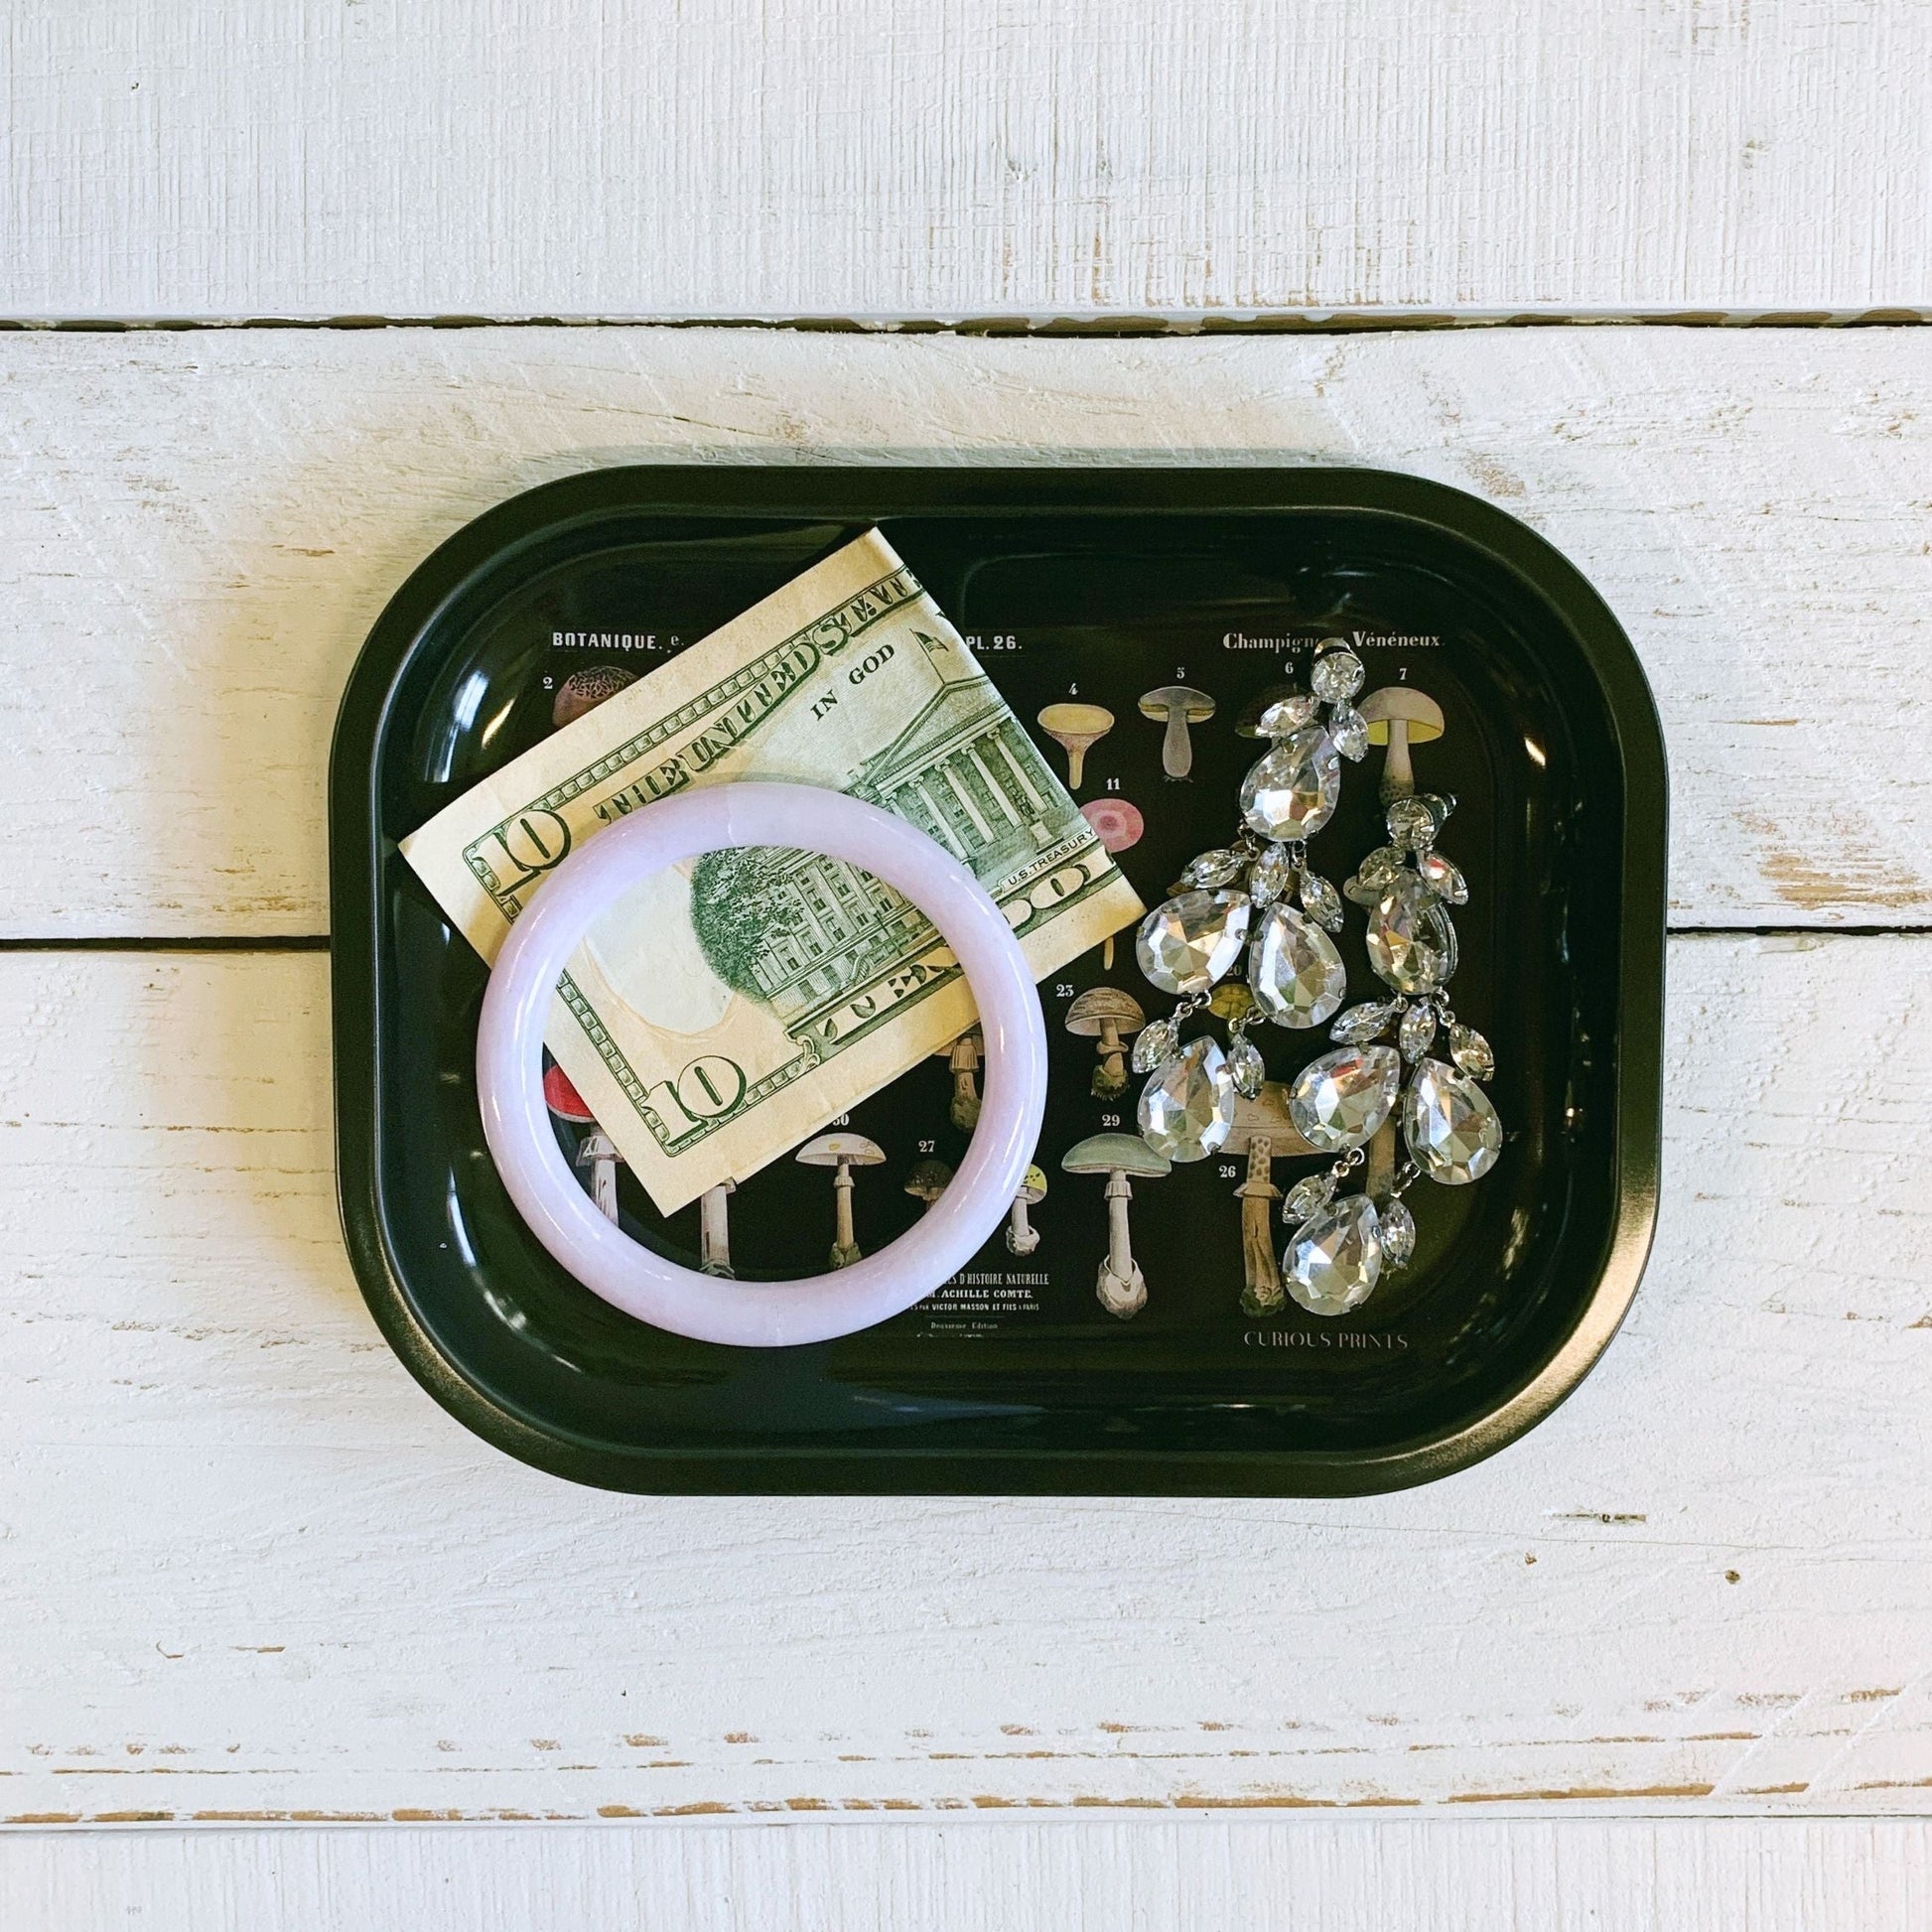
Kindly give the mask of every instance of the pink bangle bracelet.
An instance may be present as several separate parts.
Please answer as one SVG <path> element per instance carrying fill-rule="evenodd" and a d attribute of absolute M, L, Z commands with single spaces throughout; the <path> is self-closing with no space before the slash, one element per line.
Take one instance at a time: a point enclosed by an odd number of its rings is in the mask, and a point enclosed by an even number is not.
<path fill-rule="evenodd" d="M 545 1249 L 587 1289 L 634 1317 L 686 1337 L 741 1346 L 788 1346 L 848 1335 L 902 1311 L 945 1283 L 976 1254 L 1005 1218 L 1036 1146 L 1045 1098 L 1046 1035 L 1034 977 L 1003 912 L 968 871 L 912 824 L 841 792 L 790 783 L 741 782 L 694 790 L 637 810 L 566 859 L 516 921 L 495 962 L 483 1005 L 476 1065 L 485 1142 L 513 1202 Z M 893 887 L 927 914 L 957 958 L 977 1005 L 986 1053 L 980 1121 L 954 1178 L 917 1224 L 888 1247 L 843 1269 L 808 1280 L 737 1283 L 688 1270 L 631 1240 L 600 1212 L 566 1167 L 542 1094 L 542 1041 L 557 981 L 588 927 L 621 893 L 669 866 L 713 850 L 744 845 L 804 849 L 856 865 Z"/>

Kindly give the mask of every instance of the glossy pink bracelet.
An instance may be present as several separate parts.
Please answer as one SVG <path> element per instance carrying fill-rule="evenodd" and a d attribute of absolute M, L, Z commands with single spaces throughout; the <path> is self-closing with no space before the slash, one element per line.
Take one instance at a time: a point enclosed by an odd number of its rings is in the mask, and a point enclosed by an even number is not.
<path fill-rule="evenodd" d="M 642 1321 L 691 1338 L 744 1346 L 794 1346 L 852 1333 L 904 1311 L 943 1284 L 973 1257 L 1004 1220 L 1036 1146 L 1045 1095 L 1046 1040 L 1034 978 L 1003 912 L 970 873 L 925 834 L 901 819 L 843 793 L 811 786 L 744 781 L 695 790 L 639 809 L 566 859 L 516 921 L 495 962 L 483 1005 L 477 1064 L 483 1128 L 490 1153 L 517 1209 L 550 1254 L 592 1293 Z M 625 891 L 669 866 L 710 851 L 745 845 L 804 849 L 856 865 L 895 888 L 928 915 L 958 960 L 978 1008 L 985 1048 L 983 1109 L 968 1150 L 948 1187 L 912 1229 L 877 1254 L 815 1279 L 770 1283 L 734 1282 L 693 1272 L 634 1242 L 600 1212 L 566 1167 L 541 1091 L 542 1040 L 556 983 L 589 925 Z"/>

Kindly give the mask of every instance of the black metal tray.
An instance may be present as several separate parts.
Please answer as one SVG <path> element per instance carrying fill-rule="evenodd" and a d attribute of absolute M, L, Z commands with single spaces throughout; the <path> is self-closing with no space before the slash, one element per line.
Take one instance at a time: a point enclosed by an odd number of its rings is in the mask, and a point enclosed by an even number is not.
<path fill-rule="evenodd" d="M 1614 617 L 1563 557 L 1527 527 L 1464 493 L 1406 476 L 1360 470 L 621 469 L 597 471 L 519 495 L 456 534 L 415 571 L 377 622 L 347 685 L 332 754 L 331 823 L 338 1160 L 345 1236 L 362 1291 L 391 1345 L 439 1402 L 488 1441 L 551 1472 L 615 1488 L 655 1491 L 1332 1494 L 1387 1490 L 1456 1470 L 1532 1427 L 1587 1374 L 1631 1302 L 1652 1236 L 1658 1175 L 1667 778 L 1659 726 L 1642 672 Z M 1124 938 L 1111 974 L 1096 949 L 1041 987 L 1056 1057 L 1038 1163 L 1049 1178 L 1037 1253 L 1017 1261 L 997 1238 L 961 1284 L 895 1321 L 830 1345 L 736 1351 L 661 1334 L 605 1307 L 554 1265 L 513 1214 L 483 1149 L 472 1065 L 484 969 L 397 854 L 397 840 L 550 728 L 554 687 L 575 668 L 614 660 L 643 672 L 876 522 L 974 645 L 1024 723 L 1072 688 L 1114 711 L 1117 725 L 1089 754 L 1081 800 L 1117 792 L 1143 810 L 1146 836 L 1118 862 L 1152 904 L 1190 855 L 1232 836 L 1239 778 L 1260 749 L 1232 729 L 1241 710 L 1320 635 L 1360 632 L 1370 686 L 1411 681 L 1443 705 L 1446 737 L 1415 754 L 1419 783 L 1459 798 L 1444 843 L 1470 878 L 1454 1006 L 1496 1045 L 1495 1099 L 1509 1134 L 1498 1169 L 1473 1188 L 1417 1187 L 1418 1255 L 1348 1318 L 1244 1315 L 1234 1164 L 1211 1160 L 1139 1184 L 1131 1215 L 1150 1306 L 1123 1324 L 1093 1295 L 1106 1230 L 1100 1182 L 1058 1170 L 1062 1151 L 1133 1107 L 1092 1097 L 1093 1043 L 1062 1029 L 1068 999 L 1105 979 L 1162 1013 Z M 901 1181 L 921 1152 L 957 1162 L 947 1065 L 934 1060 L 854 1111 L 890 1162 L 860 1176 L 857 1232 L 870 1252 L 920 1211 Z M 781 1160 L 742 1186 L 732 1205 L 733 1261 L 749 1277 L 817 1273 L 831 1232 L 827 1175 Z M 1163 778 L 1160 729 L 1137 711 L 1140 693 L 1180 680 L 1216 697 L 1184 784 Z M 1345 772 L 1342 807 L 1311 855 L 1337 882 L 1377 840 L 1376 755 Z M 630 1231 L 692 1258 L 697 1208 L 665 1220 L 620 1176 Z M 1326 1038 L 1261 1029 L 1271 1077 L 1288 1078 Z M 1350 998 L 1371 997 L 1358 910 L 1349 908 Z"/>

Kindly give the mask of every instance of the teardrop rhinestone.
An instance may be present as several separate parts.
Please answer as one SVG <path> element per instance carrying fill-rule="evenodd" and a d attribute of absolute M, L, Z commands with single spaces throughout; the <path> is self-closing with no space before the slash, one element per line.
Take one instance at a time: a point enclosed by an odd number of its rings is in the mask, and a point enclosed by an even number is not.
<path fill-rule="evenodd" d="M 1211 1036 L 1203 1035 L 1189 1042 L 1173 1062 L 1152 1074 L 1139 1102 L 1138 1122 L 1142 1136 L 1152 1149 L 1176 1164 L 1187 1164 L 1207 1158 L 1225 1143 L 1232 1129 L 1237 1093 L 1222 1049 Z"/>
<path fill-rule="evenodd" d="M 1330 1029 L 1330 1038 L 1338 1042 L 1361 1043 L 1371 1039 L 1384 1031 L 1395 1018 L 1400 1004 L 1395 1001 L 1360 1003 L 1351 1007 L 1338 1018 Z"/>
<path fill-rule="evenodd" d="M 1318 714 L 1318 702 L 1311 694 L 1294 693 L 1269 705 L 1261 714 L 1256 728 L 1260 736 L 1271 738 L 1283 738 L 1311 723 Z"/>
<path fill-rule="evenodd" d="M 1340 930 L 1344 916 L 1339 896 L 1329 882 L 1315 874 L 1304 872 L 1299 895 L 1304 909 L 1325 929 L 1331 932 Z"/>
<path fill-rule="evenodd" d="M 1466 883 L 1458 868 L 1442 854 L 1432 849 L 1421 854 L 1417 861 L 1417 873 L 1437 896 L 1452 906 L 1466 903 L 1468 895 Z"/>
<path fill-rule="evenodd" d="M 1218 849 L 1198 855 L 1182 871 L 1181 882 L 1185 887 L 1214 889 L 1229 885 L 1241 871 L 1244 862 L 1240 854 L 1226 849 Z"/>
<path fill-rule="evenodd" d="M 1340 705 L 1332 711 L 1329 723 L 1330 734 L 1340 754 L 1352 761 L 1359 761 L 1366 757 L 1370 744 L 1368 724 L 1361 714 L 1350 705 Z"/>
<path fill-rule="evenodd" d="M 1485 1037 L 1472 1029 L 1456 1023 L 1449 1031 L 1450 1056 L 1459 1070 L 1475 1079 L 1488 1079 L 1494 1072 L 1493 1051 Z"/>
<path fill-rule="evenodd" d="M 1406 1265 L 1413 1255 L 1416 1239 L 1416 1227 L 1413 1215 L 1405 1203 L 1397 1197 L 1379 1204 L 1378 1210 L 1384 1262 L 1387 1266 L 1398 1268 Z"/>
<path fill-rule="evenodd" d="M 1383 1045 L 1338 1048 L 1310 1062 L 1295 1079 L 1289 1090 L 1289 1110 L 1294 1126 L 1311 1146 L 1325 1153 L 1342 1153 L 1367 1144 L 1394 1108 L 1403 1067 L 1397 1049 Z"/>
<path fill-rule="evenodd" d="M 1448 1185 L 1467 1184 L 1485 1173 L 1497 1163 L 1503 1135 L 1498 1115 L 1484 1090 L 1441 1060 L 1424 1060 L 1403 1097 L 1403 1133 L 1411 1155 L 1429 1178 Z"/>
<path fill-rule="evenodd" d="M 1248 981 L 1260 1009 L 1276 1024 L 1298 1031 L 1318 1026 L 1337 1010 L 1346 992 L 1346 971 L 1339 954 L 1324 931 L 1293 907 L 1278 901 L 1263 913 L 1249 950 Z"/>
<path fill-rule="evenodd" d="M 1271 904 L 1288 887 L 1295 876 L 1295 862 L 1288 847 L 1281 844 L 1270 844 L 1255 862 L 1248 875 L 1247 889 L 1257 907 Z"/>
<path fill-rule="evenodd" d="M 1240 1097 L 1251 1100 L 1257 1097 L 1266 1079 L 1266 1070 L 1262 1054 L 1252 1042 L 1243 1036 L 1232 1041 L 1227 1053 L 1227 1065 L 1235 1091 Z"/>
<path fill-rule="evenodd" d="M 1149 1024 L 1140 1034 L 1134 1043 L 1131 1060 L 1134 1071 L 1144 1074 L 1164 1065 L 1176 1056 L 1178 1049 L 1177 1031 L 1172 1020 L 1162 1019 Z"/>
<path fill-rule="evenodd" d="M 1206 992 L 1231 968 L 1246 940 L 1252 907 L 1246 896 L 1235 892 L 1190 891 L 1169 899 L 1145 916 L 1136 936 L 1136 951 L 1141 970 L 1151 984 L 1169 994 L 1181 995 Z"/>
<path fill-rule="evenodd" d="M 1365 937 L 1371 966 L 1388 984 L 1405 994 L 1432 993 L 1440 989 L 1454 971 L 1458 952 L 1453 928 L 1439 902 L 1413 872 L 1402 875 L 1370 910 Z"/>
<path fill-rule="evenodd" d="M 1344 896 L 1358 903 L 1373 904 L 1404 870 L 1405 854 L 1401 849 L 1390 846 L 1374 850 L 1363 860 L 1356 874 L 1343 885 Z"/>
<path fill-rule="evenodd" d="M 1434 1009 L 1425 1002 L 1413 1007 L 1404 1015 L 1398 1033 L 1398 1042 L 1403 1057 L 1411 1061 L 1421 1060 L 1434 1044 L 1439 1026 Z"/>
<path fill-rule="evenodd" d="M 1330 704 L 1344 704 L 1360 690 L 1365 679 L 1362 663 L 1353 651 L 1344 646 L 1325 651 L 1315 659 L 1311 676 L 1311 685 L 1315 696 Z"/>
<path fill-rule="evenodd" d="M 1283 1202 L 1282 1217 L 1287 1225 L 1298 1226 L 1323 1208 L 1333 1196 L 1336 1182 L 1332 1173 L 1322 1173 L 1305 1177 L 1290 1189 Z"/>
<path fill-rule="evenodd" d="M 1340 1315 L 1360 1305 L 1377 1286 L 1384 1258 L 1378 1211 L 1366 1194 L 1348 1195 L 1321 1210 L 1295 1231 L 1282 1258 L 1287 1291 L 1301 1307 L 1317 1315 Z"/>
<path fill-rule="evenodd" d="M 1326 733 L 1317 727 L 1307 727 L 1282 740 L 1249 770 L 1240 790 L 1240 803 L 1247 826 L 1262 836 L 1273 840 L 1308 839 L 1325 825 L 1336 807 L 1340 784 L 1340 759 Z"/>

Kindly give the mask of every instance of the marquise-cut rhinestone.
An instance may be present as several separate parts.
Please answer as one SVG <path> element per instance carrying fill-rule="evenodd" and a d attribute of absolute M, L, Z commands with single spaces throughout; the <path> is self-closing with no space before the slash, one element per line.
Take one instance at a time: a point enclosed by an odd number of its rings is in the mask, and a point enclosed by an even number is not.
<path fill-rule="evenodd" d="M 1294 693 L 1268 706 L 1262 713 L 1257 724 L 1258 733 L 1264 737 L 1277 738 L 1286 737 L 1312 722 L 1318 713 L 1318 702 L 1311 694 Z"/>
<path fill-rule="evenodd" d="M 1339 896 L 1329 882 L 1315 874 L 1304 872 L 1299 895 L 1304 909 L 1323 927 L 1331 933 L 1342 927 L 1344 915 Z"/>
<path fill-rule="evenodd" d="M 1230 1076 L 1237 1094 L 1242 1098 L 1252 1100 L 1258 1096 L 1266 1079 L 1265 1062 L 1258 1048 L 1244 1036 L 1238 1036 L 1231 1041 L 1226 1055 Z"/>
<path fill-rule="evenodd" d="M 1488 1079 L 1494 1072 L 1493 1051 L 1485 1037 L 1474 1030 L 1458 1023 L 1450 1028 L 1449 1040 L 1451 1057 L 1458 1069 L 1476 1079 Z"/>
<path fill-rule="evenodd" d="M 1188 863 L 1181 873 L 1181 884 L 1190 889 L 1214 889 L 1226 886 L 1234 881 L 1242 869 L 1243 859 L 1238 853 L 1225 849 L 1216 849 L 1199 855 Z"/>
<path fill-rule="evenodd" d="M 1138 1124 L 1143 1138 L 1152 1149 L 1177 1165 L 1206 1159 L 1226 1142 L 1233 1126 L 1236 1091 L 1222 1048 L 1211 1036 L 1203 1035 L 1189 1042 L 1174 1061 L 1151 1075 L 1139 1101 Z"/>
<path fill-rule="evenodd" d="M 1304 1177 L 1289 1190 L 1283 1202 L 1282 1215 L 1284 1222 L 1297 1227 L 1326 1205 L 1333 1195 L 1336 1183 L 1332 1173 L 1322 1173 Z"/>
<path fill-rule="evenodd" d="M 1358 761 L 1366 757 L 1370 744 L 1368 725 L 1361 713 L 1349 705 L 1340 705 L 1331 712 L 1329 730 L 1339 753 L 1352 761 Z"/>
<path fill-rule="evenodd" d="M 1295 862 L 1289 846 L 1271 842 L 1249 870 L 1247 889 L 1257 906 L 1265 906 L 1281 896 L 1295 877 Z"/>
<path fill-rule="evenodd" d="M 1386 1029 L 1396 1016 L 1400 1003 L 1396 1001 L 1362 1003 L 1351 1007 L 1341 1014 L 1330 1029 L 1330 1039 L 1344 1043 L 1361 1043 L 1372 1039 Z"/>
<path fill-rule="evenodd" d="M 1289 1089 L 1289 1110 L 1294 1126 L 1311 1146 L 1325 1153 L 1343 1153 L 1366 1144 L 1375 1135 L 1394 1107 L 1401 1079 L 1402 1062 L 1396 1049 L 1385 1045 L 1349 1046 L 1319 1056 L 1304 1067 Z"/>
<path fill-rule="evenodd" d="M 1139 1073 L 1148 1073 L 1172 1060 L 1178 1052 L 1177 1030 L 1170 1020 L 1162 1019 L 1149 1024 L 1135 1039 L 1131 1059 L 1133 1069 Z"/>
<path fill-rule="evenodd" d="M 1336 948 L 1322 929 L 1291 906 L 1279 901 L 1262 914 L 1249 949 L 1248 983 L 1260 1008 L 1274 1023 L 1296 1030 L 1317 1027 L 1338 1009 L 1346 991 L 1346 970 Z"/>
<path fill-rule="evenodd" d="M 1342 646 L 1324 651 L 1315 659 L 1311 676 L 1311 687 L 1316 697 L 1329 704 L 1346 704 L 1362 687 L 1365 675 L 1361 661 L 1352 650 Z"/>
<path fill-rule="evenodd" d="M 1416 1241 L 1416 1226 L 1413 1214 L 1401 1199 L 1391 1199 L 1379 1204 L 1380 1235 L 1385 1265 L 1398 1268 L 1406 1265 L 1413 1255 Z"/>
<path fill-rule="evenodd" d="M 1451 905 L 1461 905 L 1467 902 L 1467 886 L 1462 874 L 1454 864 L 1439 852 L 1432 849 L 1421 854 L 1417 861 L 1417 872 L 1424 882 L 1440 897 Z"/>
<path fill-rule="evenodd" d="M 1458 954 L 1453 928 L 1438 900 L 1414 874 L 1405 874 L 1372 905 L 1367 922 L 1366 945 L 1371 967 L 1390 985 L 1405 994 L 1432 993 L 1440 989 L 1454 971 Z"/>
<path fill-rule="evenodd" d="M 1240 788 L 1240 803 L 1246 824 L 1261 836 L 1275 840 L 1308 839 L 1325 825 L 1335 809 L 1340 790 L 1340 759 L 1325 731 L 1310 726 L 1278 741 L 1273 749 L 1249 770 Z"/>
<path fill-rule="evenodd" d="M 1404 1015 L 1398 1033 L 1398 1043 L 1404 1058 L 1413 1061 L 1423 1058 L 1434 1044 L 1438 1024 L 1434 1009 L 1425 1002 L 1413 1007 Z"/>
<path fill-rule="evenodd" d="M 1247 937 L 1252 908 L 1247 896 L 1234 892 L 1189 891 L 1169 899 L 1146 915 L 1137 933 L 1136 950 L 1141 970 L 1151 984 L 1169 994 L 1206 993 L 1229 969 L 1239 956 Z"/>
<path fill-rule="evenodd" d="M 1378 1210 L 1368 1196 L 1353 1193 L 1320 1210 L 1295 1231 L 1282 1258 L 1286 1287 L 1298 1304 L 1312 1313 L 1331 1316 L 1345 1313 L 1365 1300 L 1378 1283 L 1384 1258 Z"/>
<path fill-rule="evenodd" d="M 1362 862 L 1355 875 L 1344 884 L 1343 891 L 1346 897 L 1358 903 L 1373 904 L 1404 870 L 1406 853 L 1398 847 L 1389 846 L 1375 849 Z"/>
<path fill-rule="evenodd" d="M 1495 1165 L 1503 1141 L 1500 1121 L 1491 1102 L 1481 1088 L 1441 1060 L 1424 1060 L 1403 1097 L 1403 1132 L 1409 1151 L 1427 1176 L 1443 1184 L 1460 1185 L 1477 1179 Z"/>

